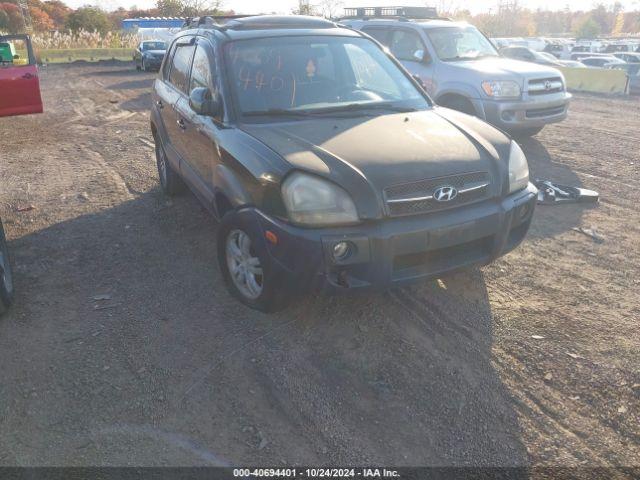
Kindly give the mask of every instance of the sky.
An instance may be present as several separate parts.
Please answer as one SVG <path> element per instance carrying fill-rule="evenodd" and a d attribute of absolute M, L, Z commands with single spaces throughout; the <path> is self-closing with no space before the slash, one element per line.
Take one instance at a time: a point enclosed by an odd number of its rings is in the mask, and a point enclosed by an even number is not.
<path fill-rule="evenodd" d="M 403 5 L 410 6 L 431 5 L 435 6 L 442 5 L 450 5 L 456 7 L 469 9 L 474 13 L 488 12 L 490 8 L 495 10 L 499 0 L 478 0 L 474 1 L 442 0 L 431 2 L 416 0 L 344 0 L 343 6 L 384 6 Z M 298 0 L 269 0 L 269 2 L 252 0 L 223 0 L 223 8 L 232 9 L 238 14 L 257 13 L 271 13 L 288 14 L 298 5 Z M 598 3 L 613 4 L 613 0 L 562 0 L 551 1 L 547 0 L 518 0 L 519 4 L 524 7 L 534 9 L 539 8 L 555 10 L 563 9 L 567 6 L 572 10 L 588 10 Z M 114 10 L 121 6 L 127 8 L 134 6 L 147 9 L 155 6 L 155 0 L 63 0 L 71 7 L 75 8 L 87 4 L 98 5 L 107 10 Z M 627 10 L 640 8 L 640 0 L 619 0 Z M 310 0 L 311 5 L 317 2 Z"/>

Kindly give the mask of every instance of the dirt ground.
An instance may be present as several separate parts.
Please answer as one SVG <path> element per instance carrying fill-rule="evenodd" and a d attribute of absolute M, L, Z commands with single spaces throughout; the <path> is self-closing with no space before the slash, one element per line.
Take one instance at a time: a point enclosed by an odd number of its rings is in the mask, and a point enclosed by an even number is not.
<path fill-rule="evenodd" d="M 225 465 L 340 464 L 496 466 L 523 465 L 613 467 L 640 466 L 640 192 L 640 100 L 575 96 L 569 119 L 523 143 L 533 175 L 594 189 L 603 196 L 599 206 L 539 206 L 528 238 L 520 248 L 488 267 L 383 294 L 305 298 L 279 314 L 268 316 L 244 308 L 227 294 L 215 258 L 215 223 L 189 193 L 168 201 L 158 189 L 147 111 L 153 75 L 135 72 L 128 63 L 51 66 L 41 72 L 46 114 L 0 120 L 0 209 L 15 262 L 16 303 L 0 321 L 0 465 Z M 605 238 L 602 244 L 572 229 L 594 227 Z"/>

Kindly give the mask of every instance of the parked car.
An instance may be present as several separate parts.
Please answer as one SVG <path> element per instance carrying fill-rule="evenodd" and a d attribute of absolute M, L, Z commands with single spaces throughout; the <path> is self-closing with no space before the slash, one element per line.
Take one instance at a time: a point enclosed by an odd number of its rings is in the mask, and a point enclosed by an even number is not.
<path fill-rule="evenodd" d="M 139 43 L 133 55 L 133 59 L 137 70 L 147 71 L 152 70 L 159 70 L 166 52 L 166 42 L 159 40 L 146 40 Z"/>
<path fill-rule="evenodd" d="M 640 53 L 630 52 L 617 52 L 612 54 L 612 56 L 613 56 L 628 63 L 640 63 Z"/>
<path fill-rule="evenodd" d="M 571 57 L 571 49 L 572 49 L 571 45 L 564 43 L 548 43 L 543 50 L 543 52 L 551 54 L 557 58 L 563 60 L 569 60 Z"/>
<path fill-rule="evenodd" d="M 570 58 L 572 60 L 576 61 L 580 61 L 584 58 L 597 57 L 605 57 L 610 58 L 613 56 L 610 54 L 599 53 L 583 52 L 579 52 L 575 53 L 571 53 Z"/>
<path fill-rule="evenodd" d="M 559 64 L 563 67 L 576 68 L 583 68 L 587 67 L 585 65 L 578 61 L 570 60 L 558 60 Z"/>
<path fill-rule="evenodd" d="M 626 62 L 615 57 L 611 56 L 599 56 L 597 57 L 591 57 L 581 58 L 581 63 L 587 67 L 596 68 L 603 68 L 606 66 L 617 64 L 625 64 Z"/>
<path fill-rule="evenodd" d="M 623 70 L 626 72 L 629 79 L 629 93 L 632 95 L 640 95 L 640 63 L 627 63 L 625 64 L 618 64 L 608 65 L 604 68 L 613 69 L 618 69 Z"/>
<path fill-rule="evenodd" d="M 13 301 L 14 293 L 12 272 L 6 239 L 1 219 L 0 222 L 0 314 L 4 313 Z"/>
<path fill-rule="evenodd" d="M 636 49 L 637 45 L 624 43 L 625 44 L 609 44 L 602 50 L 604 53 L 627 52 L 632 52 Z"/>
<path fill-rule="evenodd" d="M 39 113 L 43 112 L 43 107 L 40 90 L 38 71 L 30 37 L 23 34 L 0 36 L 0 117 L 5 116 Z"/>
<path fill-rule="evenodd" d="M 508 47 L 504 48 L 499 51 L 500 55 L 507 58 L 535 63 L 543 65 L 556 66 L 560 66 L 559 60 L 552 55 L 546 52 L 537 52 L 525 47 L 519 47 Z"/>
<path fill-rule="evenodd" d="M 532 136 L 539 132 L 548 124 L 562 121 L 566 118 L 571 95 L 566 91 L 564 78 L 560 71 L 551 67 L 502 58 L 488 39 L 475 27 L 465 22 L 456 22 L 440 19 L 387 19 L 376 17 L 346 19 L 341 22 L 369 35 L 388 48 L 408 71 L 420 78 L 428 92 L 438 104 L 476 116 L 512 134 L 520 136 Z"/>
<path fill-rule="evenodd" d="M 488 263 L 519 245 L 529 228 L 536 199 L 536 188 L 529 182 L 526 158 L 516 141 L 478 118 L 435 105 L 419 84 L 388 51 L 361 32 L 319 18 L 294 16 L 256 16 L 232 20 L 221 26 L 185 29 L 173 40 L 153 88 L 151 120 L 161 189 L 173 195 L 187 185 L 220 222 L 217 232 L 218 263 L 229 291 L 249 307 L 269 312 L 282 306 L 296 293 L 311 291 L 343 291 L 390 287 L 431 277 L 469 265 Z"/>

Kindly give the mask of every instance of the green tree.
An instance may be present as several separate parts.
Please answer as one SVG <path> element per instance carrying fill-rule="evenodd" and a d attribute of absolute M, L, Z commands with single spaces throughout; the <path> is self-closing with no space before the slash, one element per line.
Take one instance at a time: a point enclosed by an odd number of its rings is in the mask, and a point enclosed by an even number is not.
<path fill-rule="evenodd" d="M 600 34 L 601 30 L 600 25 L 590 17 L 587 17 L 578 24 L 574 31 L 574 35 L 578 38 L 586 38 L 590 39 L 595 38 Z"/>
<path fill-rule="evenodd" d="M 111 27 L 108 15 L 98 7 L 88 6 L 78 8 L 76 11 L 69 14 L 66 23 L 66 28 L 73 31 L 83 30 L 92 31 L 97 31 L 103 33 L 107 32 Z"/>
<path fill-rule="evenodd" d="M 156 4 L 156 8 L 158 9 L 160 16 L 173 17 L 177 17 L 183 15 L 184 10 L 185 6 L 182 0 L 158 0 Z"/>

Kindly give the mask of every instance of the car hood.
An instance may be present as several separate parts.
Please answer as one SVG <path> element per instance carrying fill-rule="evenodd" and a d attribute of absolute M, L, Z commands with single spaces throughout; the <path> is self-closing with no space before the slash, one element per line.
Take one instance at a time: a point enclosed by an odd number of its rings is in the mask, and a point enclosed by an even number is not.
<path fill-rule="evenodd" d="M 143 53 L 146 54 L 148 54 L 154 56 L 162 56 L 167 52 L 164 50 L 147 50 Z"/>
<path fill-rule="evenodd" d="M 560 76 L 560 72 L 556 69 L 550 66 L 501 57 L 488 57 L 477 60 L 450 62 L 448 63 L 454 68 L 463 69 L 467 71 L 471 70 L 476 72 L 480 75 L 482 80 L 520 80 L 550 76 Z"/>
<path fill-rule="evenodd" d="M 495 137 L 508 144 L 508 138 L 477 119 L 470 120 L 473 125 L 459 121 L 457 114 L 447 109 L 438 108 L 419 112 L 347 118 L 332 118 L 324 117 L 273 124 L 243 124 L 242 129 L 272 149 L 290 164 L 291 168 L 305 170 L 333 180 L 352 194 L 361 214 L 368 209 L 370 216 L 376 216 L 373 211 L 362 205 L 364 198 L 371 202 L 370 192 L 380 200 L 384 187 L 430 178 L 479 171 L 489 172 L 494 179 L 505 173 L 500 153 L 480 130 L 484 128 L 490 129 Z"/>

